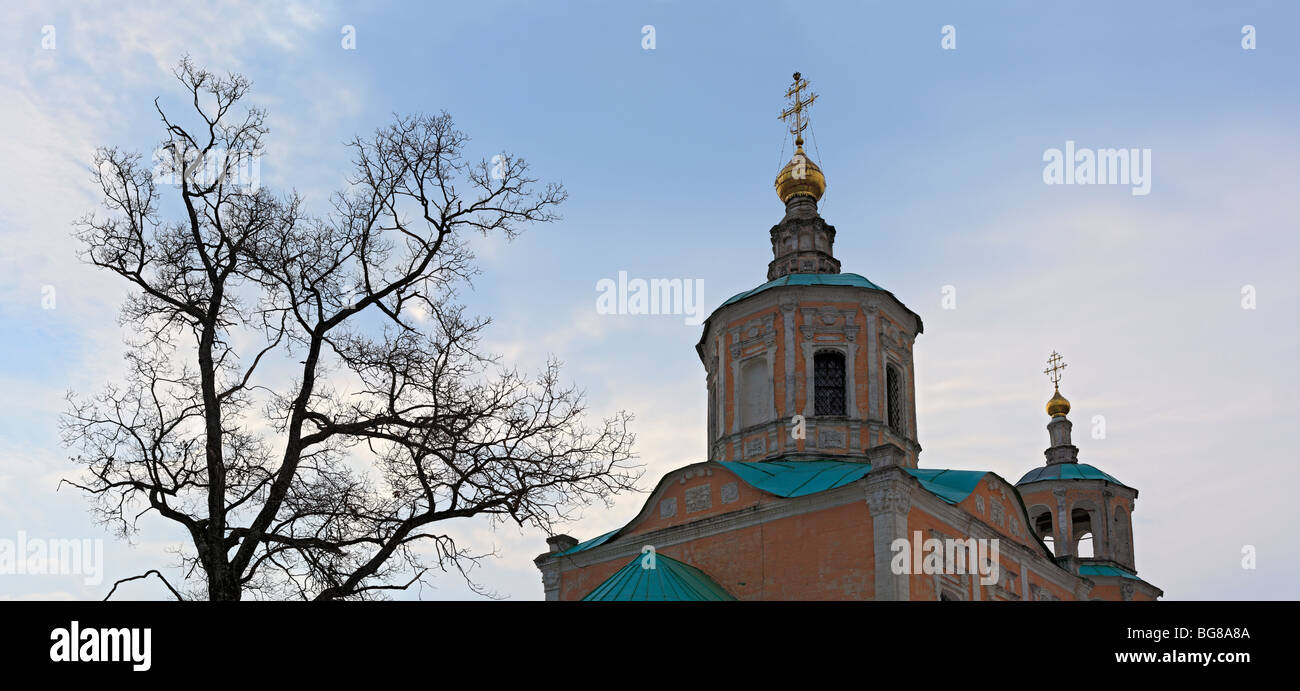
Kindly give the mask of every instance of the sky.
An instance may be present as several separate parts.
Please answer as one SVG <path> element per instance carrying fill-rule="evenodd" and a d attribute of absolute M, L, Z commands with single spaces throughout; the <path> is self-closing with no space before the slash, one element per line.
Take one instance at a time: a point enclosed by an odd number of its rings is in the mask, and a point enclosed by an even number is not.
<path fill-rule="evenodd" d="M 71 224 L 99 204 L 87 167 L 96 146 L 111 145 L 149 154 L 163 134 L 153 104 L 185 105 L 171 70 L 185 53 L 209 70 L 239 72 L 252 80 L 251 102 L 268 110 L 270 131 L 260 182 L 278 193 L 296 189 L 318 213 L 349 171 L 346 141 L 410 113 L 450 112 L 478 157 L 506 150 L 525 157 L 541 180 L 562 182 L 570 194 L 559 222 L 473 242 L 481 273 L 462 297 L 472 312 L 493 318 L 485 346 L 523 369 L 538 369 L 550 355 L 563 362 L 565 379 L 585 389 L 593 417 L 630 410 L 647 492 L 666 471 L 705 459 L 705 379 L 694 348 L 701 331 L 678 315 L 599 315 L 596 284 L 619 275 L 703 281 L 705 310 L 765 281 L 770 228 L 784 214 L 771 183 L 792 149 L 778 116 L 793 71 L 808 77 L 816 94 L 809 150 L 828 178 L 820 213 L 837 228 L 835 253 L 844 268 L 890 290 L 925 321 L 914 352 L 921 467 L 990 470 L 1013 482 L 1045 459 L 1046 355 L 1059 350 L 1070 364 L 1063 381 L 1081 458 L 1140 490 L 1133 519 L 1138 572 L 1172 599 L 1297 599 L 1299 483 L 1288 391 L 1297 390 L 1299 216 L 1300 50 L 1292 37 L 1300 12 L 1291 3 L 1096 3 L 1044 6 L 1031 2 L 486 2 L 463 3 L 6 3 L 0 23 L 0 403 L 0 539 L 102 539 L 102 583 L 79 575 L 0 574 L 0 599 L 102 599 L 112 582 L 156 567 L 171 575 L 182 536 L 163 521 L 147 519 L 129 543 L 94 522 L 86 498 L 58 481 L 78 475 L 56 427 L 68 392 L 92 393 L 123 376 L 122 282 L 79 262 Z M 472 574 L 479 583 L 511 600 L 541 599 L 541 579 L 531 560 L 547 548 L 541 531 L 466 520 L 451 529 L 473 548 L 497 552 Z M 1135 194 L 1132 185 L 1046 184 L 1045 154 L 1073 148 L 1150 150 L 1149 194 Z M 621 526 L 639 511 L 646 494 L 629 493 L 585 509 L 563 530 L 582 540 Z M 396 598 L 476 598 L 455 573 Z M 133 581 L 114 597 L 167 598 L 156 581 Z"/>

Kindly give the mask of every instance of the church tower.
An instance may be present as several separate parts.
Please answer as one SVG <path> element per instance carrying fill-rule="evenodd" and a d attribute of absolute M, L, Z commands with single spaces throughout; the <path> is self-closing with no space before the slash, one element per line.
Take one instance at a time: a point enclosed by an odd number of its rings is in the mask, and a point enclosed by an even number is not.
<path fill-rule="evenodd" d="M 1058 353 L 1052 352 L 1045 371 L 1054 385 L 1054 394 L 1047 404 L 1049 447 L 1045 450 L 1046 464 L 1027 473 L 1016 485 L 1024 501 L 1034 533 L 1051 548 L 1058 562 L 1099 583 L 1099 587 L 1114 586 L 1121 597 L 1108 599 L 1131 599 L 1139 586 L 1157 594 L 1159 590 L 1137 577 L 1134 552 L 1132 518 L 1138 491 L 1097 468 L 1079 461 L 1079 448 L 1072 443 L 1072 422 L 1067 418 L 1072 405 L 1059 391 L 1060 376 L 1067 366 Z"/>
<path fill-rule="evenodd" d="M 939 600 L 956 601 L 1155 600 L 1162 593 L 1135 574 L 1130 517 L 1138 491 L 1081 462 L 1071 439 L 1068 402 L 1059 392 L 1061 361 L 1055 353 L 1048 369 L 1057 390 L 1048 405 L 1050 442 L 1045 466 L 1028 473 L 1016 486 L 991 471 L 918 466 L 913 346 L 923 327 L 920 317 L 889 292 L 860 275 L 843 272 L 833 249 L 837 230 L 822 218 L 817 207 L 827 189 L 827 177 L 803 148 L 808 108 L 817 98 L 796 72 L 781 119 L 789 124 L 795 154 L 776 176 L 775 190 L 785 212 L 769 233 L 772 252 L 764 283 L 724 301 L 705 321 L 696 351 L 706 369 L 707 401 L 707 455 L 664 473 L 630 522 L 582 541 L 563 534 L 548 537 L 548 551 L 535 557 L 547 600 Z M 922 545 L 948 545 L 947 556 L 921 559 Z M 900 541 L 910 546 L 915 559 L 897 559 Z"/>
<path fill-rule="evenodd" d="M 859 274 L 843 273 L 833 250 L 836 230 L 819 215 L 817 204 L 827 189 L 826 176 L 804 150 L 803 133 L 808 126 L 807 111 L 818 96 L 810 92 L 808 81 L 797 72 L 785 96 L 791 101 L 780 117 L 788 123 L 796 153 L 777 175 L 774 187 L 786 213 L 769 231 L 773 258 L 766 268 L 767 283 L 726 300 L 707 320 L 696 350 L 705 367 L 708 393 L 708 459 L 715 461 L 833 458 L 915 467 L 921 448 L 916 437 L 913 343 L 922 330 L 921 318 L 890 293 Z"/>

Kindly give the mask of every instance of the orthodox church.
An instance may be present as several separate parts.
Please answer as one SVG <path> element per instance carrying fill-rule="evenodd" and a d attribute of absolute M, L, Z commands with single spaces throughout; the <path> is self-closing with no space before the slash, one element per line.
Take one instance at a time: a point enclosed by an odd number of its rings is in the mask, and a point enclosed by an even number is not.
<path fill-rule="evenodd" d="M 728 299 L 708 317 L 696 349 L 706 371 L 708 406 L 708 459 L 665 474 L 631 523 L 583 542 L 563 534 L 548 538 L 548 551 L 536 558 L 547 600 L 1155 600 L 1164 593 L 1137 575 L 1131 519 L 1138 492 L 1107 473 L 1080 461 L 1071 439 L 1070 404 L 1060 393 L 1061 358 L 1053 352 L 1047 371 L 1056 388 L 1047 405 L 1049 446 L 1043 463 L 1013 483 L 991 472 L 920 467 L 912 345 L 923 329 L 921 318 L 887 290 L 858 274 L 844 273 L 832 250 L 836 232 L 818 213 L 826 176 L 803 150 L 806 110 L 816 98 L 797 72 L 782 116 L 795 139 L 795 153 L 774 182 L 786 214 L 770 231 L 772 253 L 766 283 Z"/>

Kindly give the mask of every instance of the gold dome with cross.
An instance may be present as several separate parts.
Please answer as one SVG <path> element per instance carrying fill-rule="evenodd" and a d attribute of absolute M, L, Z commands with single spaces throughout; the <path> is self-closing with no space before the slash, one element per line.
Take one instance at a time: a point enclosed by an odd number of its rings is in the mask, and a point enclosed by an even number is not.
<path fill-rule="evenodd" d="M 826 188 L 826 180 L 821 168 L 809 158 L 803 148 L 802 131 L 808 127 L 806 112 L 818 96 L 809 90 L 809 97 L 805 100 L 802 92 L 809 87 L 809 83 L 796 71 L 793 76 L 793 83 L 786 93 L 786 97 L 791 99 L 791 105 L 780 114 L 780 119 L 790 123 L 790 132 L 795 138 L 796 150 L 792 158 L 780 171 L 775 182 L 776 191 L 783 204 L 797 196 L 809 196 L 815 201 L 820 200 Z"/>
<path fill-rule="evenodd" d="M 1059 353 L 1053 351 L 1048 360 L 1049 367 L 1043 371 L 1054 384 L 1054 395 L 1048 402 L 1046 406 L 1047 413 L 1052 417 L 1067 415 L 1070 410 L 1071 404 L 1059 391 L 1059 382 L 1061 378 L 1061 372 L 1067 367 Z"/>

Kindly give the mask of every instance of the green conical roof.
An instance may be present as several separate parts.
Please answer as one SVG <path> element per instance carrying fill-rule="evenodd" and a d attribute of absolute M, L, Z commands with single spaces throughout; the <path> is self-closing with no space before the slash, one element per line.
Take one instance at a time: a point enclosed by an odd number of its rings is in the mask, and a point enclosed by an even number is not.
<path fill-rule="evenodd" d="M 699 569 L 661 554 L 654 554 L 654 568 L 645 568 L 646 556 L 639 555 L 582 599 L 586 601 L 732 601 L 736 599 L 704 572 Z"/>

